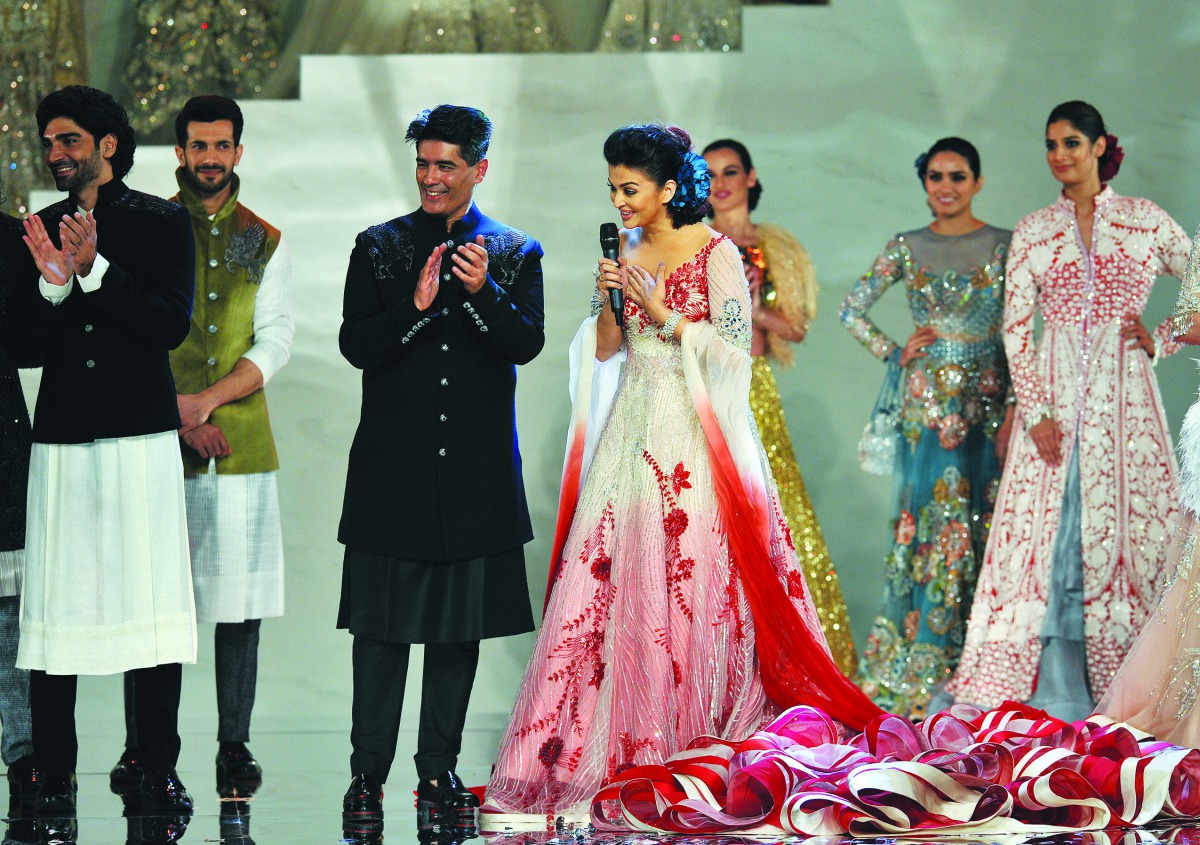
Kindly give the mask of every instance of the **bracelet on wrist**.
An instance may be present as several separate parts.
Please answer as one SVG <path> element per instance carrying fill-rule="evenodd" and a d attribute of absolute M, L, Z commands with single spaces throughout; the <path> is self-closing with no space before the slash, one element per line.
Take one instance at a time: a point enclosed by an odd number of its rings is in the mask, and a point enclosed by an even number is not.
<path fill-rule="evenodd" d="M 679 312 L 671 310 L 666 320 L 659 329 L 657 333 L 661 340 L 669 342 L 673 339 L 676 328 L 683 318 L 683 315 Z"/>

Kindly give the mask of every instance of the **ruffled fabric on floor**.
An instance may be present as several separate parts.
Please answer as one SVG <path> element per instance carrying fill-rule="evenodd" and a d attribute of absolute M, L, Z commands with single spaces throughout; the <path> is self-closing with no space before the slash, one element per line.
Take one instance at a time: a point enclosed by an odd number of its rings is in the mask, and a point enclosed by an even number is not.
<path fill-rule="evenodd" d="M 858 735 L 845 735 L 828 715 L 812 707 L 796 707 L 740 744 L 702 737 L 660 766 L 636 767 L 602 789 L 593 803 L 592 822 L 599 831 L 632 830 L 698 834 L 717 833 L 880 836 L 919 833 L 987 833 L 1077 830 L 1142 826 L 1154 821 L 1200 816 L 1200 751 L 1163 743 L 1124 725 L 1095 721 L 1064 723 L 1025 705 L 1009 702 L 989 712 L 961 704 L 915 724 L 890 714 L 875 719 Z"/>

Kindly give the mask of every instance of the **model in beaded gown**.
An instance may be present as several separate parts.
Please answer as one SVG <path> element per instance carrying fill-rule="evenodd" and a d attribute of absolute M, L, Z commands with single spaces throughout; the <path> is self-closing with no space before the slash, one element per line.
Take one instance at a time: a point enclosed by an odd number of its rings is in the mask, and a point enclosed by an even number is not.
<path fill-rule="evenodd" d="M 956 665 L 962 648 L 977 575 L 987 539 L 1002 463 L 1008 375 L 1002 343 L 1004 264 L 1010 232 L 983 224 L 971 213 L 971 201 L 982 185 L 978 154 L 969 142 L 953 138 L 939 140 L 917 163 L 935 220 L 931 226 L 896 235 L 842 303 L 840 320 L 873 355 L 901 370 L 902 410 L 895 470 L 897 495 L 884 565 L 884 595 L 859 663 L 858 682 L 875 703 L 893 713 L 920 719 Z M 903 284 L 917 330 L 903 346 L 892 340 L 867 317 L 870 307 L 894 284 Z"/>
<path fill-rule="evenodd" d="M 959 702 L 991 706 L 1007 700 L 1027 702 L 1069 722 L 1091 714 L 1096 694 L 1107 686 L 1148 615 L 1168 562 L 1168 545 L 1179 518 L 1177 467 L 1152 362 L 1181 348 L 1171 337 L 1170 317 L 1151 333 L 1140 320 L 1156 278 L 1166 274 L 1183 276 L 1191 246 L 1189 235 L 1163 210 L 1148 200 L 1117 195 L 1107 182 L 1116 175 L 1120 150 L 1093 106 L 1075 100 L 1054 108 L 1045 131 L 1047 165 L 1063 189 L 1054 204 L 1021 218 L 1014 230 L 1008 263 L 1004 337 L 1018 403 L 1010 466 L 1001 486 L 962 658 L 948 690 Z M 1043 331 L 1035 341 L 1034 322 L 1040 312 Z"/>
<path fill-rule="evenodd" d="M 812 599 L 835 662 L 848 677 L 854 673 L 857 660 L 840 580 L 832 562 L 795 455 L 773 369 L 792 365 L 791 344 L 802 341 L 817 310 L 817 285 L 811 259 L 801 243 L 778 227 L 750 221 L 763 189 L 746 146 L 735 140 L 723 139 L 710 143 L 703 152 L 713 181 L 710 201 L 714 228 L 730 237 L 741 251 L 752 299 L 751 373 L 750 404 L 780 496 L 780 500 Z"/>
<path fill-rule="evenodd" d="M 545 616 L 487 788 L 485 826 L 503 826 L 509 815 L 583 818 L 601 784 L 638 765 L 660 763 L 701 735 L 741 740 L 770 720 L 782 706 L 806 702 L 820 706 L 859 727 L 880 712 L 839 671 L 828 652 L 747 407 L 750 378 L 750 299 L 739 252 L 733 242 L 699 223 L 707 207 L 708 171 L 681 129 L 648 124 L 617 130 L 604 145 L 613 197 L 627 231 L 620 264 L 602 258 L 592 317 L 585 321 L 571 349 L 573 412 Z M 624 285 L 623 331 L 598 291 Z"/>

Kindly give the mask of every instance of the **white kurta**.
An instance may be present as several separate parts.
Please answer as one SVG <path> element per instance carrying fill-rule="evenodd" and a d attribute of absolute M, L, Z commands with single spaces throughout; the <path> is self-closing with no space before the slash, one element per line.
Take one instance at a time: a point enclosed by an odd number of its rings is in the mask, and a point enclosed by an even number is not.
<path fill-rule="evenodd" d="M 210 460 L 207 473 L 185 476 L 189 538 L 198 620 L 206 622 L 234 622 L 282 616 L 284 608 L 284 559 L 276 473 L 230 474 L 216 472 L 215 460 Z M 255 364 L 262 374 L 264 386 L 288 361 L 294 333 L 294 303 L 291 285 L 291 257 L 283 236 L 265 267 L 255 297 L 253 319 L 254 343 L 241 356 Z"/>
<path fill-rule="evenodd" d="M 176 662 L 196 662 L 196 629 L 185 515 L 182 465 L 175 431 L 77 444 L 33 443 L 27 511 L 26 566 L 17 667 L 59 674 L 106 674 Z"/>

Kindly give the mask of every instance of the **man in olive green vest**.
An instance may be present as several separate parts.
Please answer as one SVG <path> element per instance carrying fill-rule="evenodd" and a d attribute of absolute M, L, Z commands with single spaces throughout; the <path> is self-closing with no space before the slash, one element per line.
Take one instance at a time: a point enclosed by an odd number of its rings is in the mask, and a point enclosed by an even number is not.
<path fill-rule="evenodd" d="M 219 751 L 216 760 L 217 789 L 226 796 L 251 794 L 260 784 L 262 769 L 246 747 L 255 689 L 260 619 L 283 615 L 283 556 L 276 478 L 278 463 L 263 386 L 288 361 L 294 330 L 290 259 L 279 231 L 238 202 L 239 177 L 233 172 L 241 157 L 242 113 L 234 100 L 214 95 L 189 99 L 176 120 L 179 193 L 172 199 L 190 212 L 196 249 L 196 290 L 189 336 L 170 356 L 182 426 L 180 432 L 197 620 L 216 622 L 215 651 Z M 131 730 L 121 759 L 111 774 L 114 791 L 138 772 L 137 741 Z"/>

